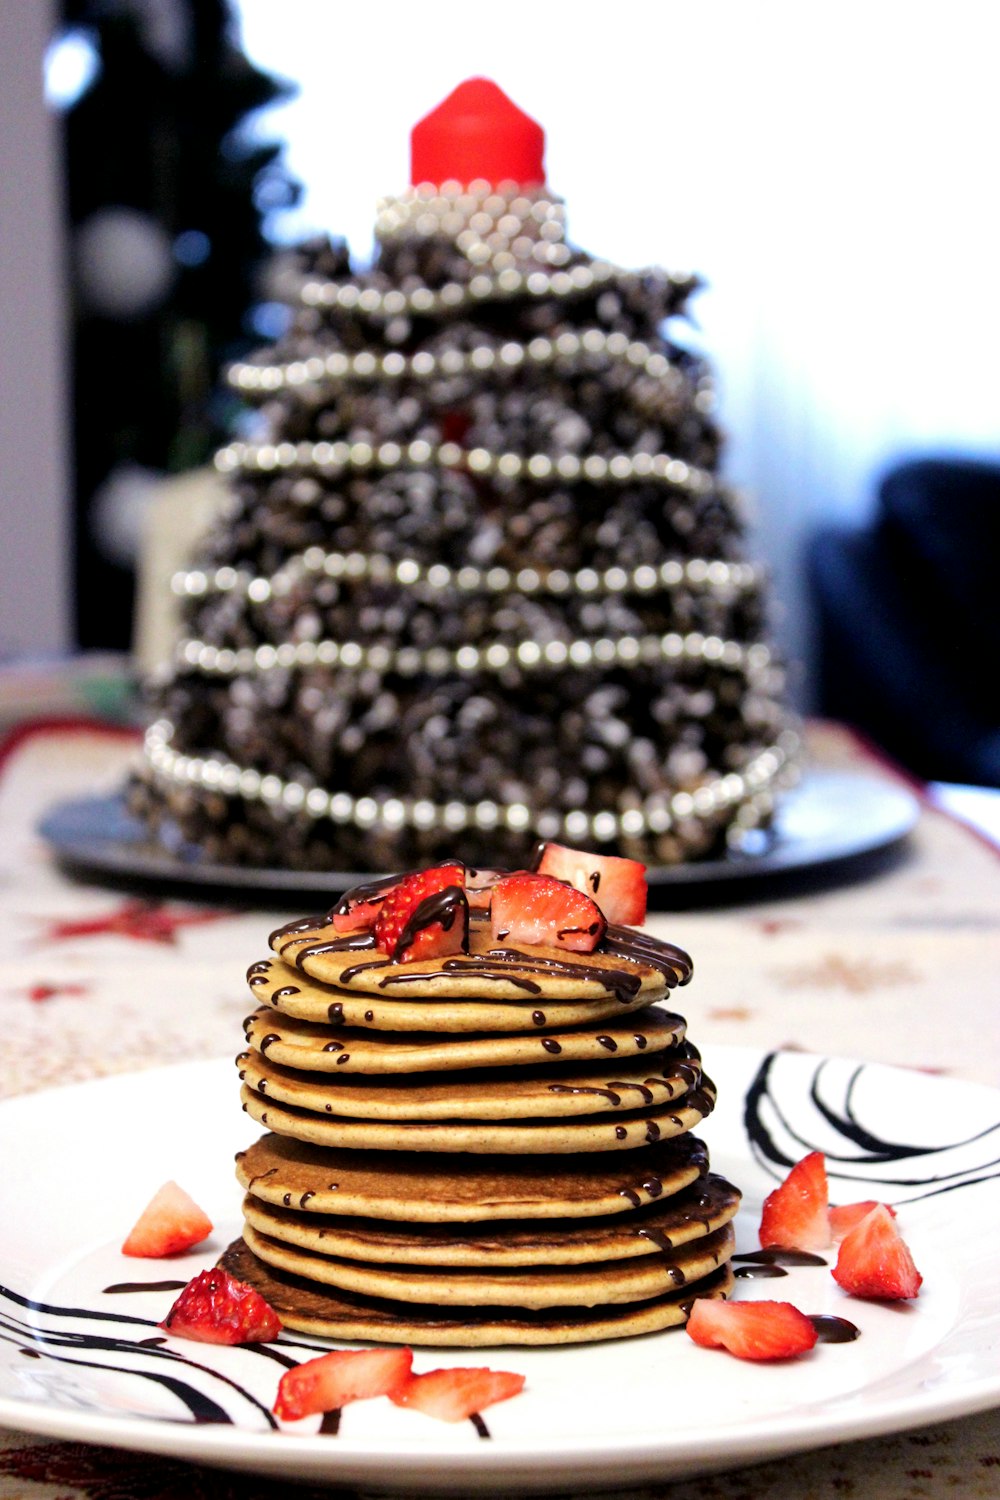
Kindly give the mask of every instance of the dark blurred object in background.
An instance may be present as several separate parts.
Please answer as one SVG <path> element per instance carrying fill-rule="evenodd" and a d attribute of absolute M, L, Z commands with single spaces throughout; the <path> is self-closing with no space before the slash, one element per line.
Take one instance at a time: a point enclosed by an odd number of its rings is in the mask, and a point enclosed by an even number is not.
<path fill-rule="evenodd" d="M 918 778 L 1000 787 L 1000 592 L 996 565 L 1000 552 L 1000 464 L 940 457 L 903 463 L 889 472 L 879 487 L 875 517 L 867 530 L 823 529 L 812 543 L 809 564 L 819 627 L 819 710 L 855 725 Z"/>
<path fill-rule="evenodd" d="M 255 68 L 243 54 L 228 0 L 172 0 L 166 7 L 143 0 L 63 0 L 62 28 L 83 35 L 97 60 L 93 79 L 64 115 L 67 214 L 69 219 L 73 319 L 72 388 L 76 531 L 75 598 L 77 641 L 82 648 L 128 648 L 132 636 L 133 560 L 142 501 L 161 475 L 202 465 L 226 434 L 232 403 L 218 383 L 221 367 L 260 339 L 249 326 L 249 312 L 259 299 L 258 272 L 272 252 L 261 231 L 267 210 L 294 202 L 298 191 L 277 160 L 281 146 L 259 143 L 246 128 L 248 116 L 291 90 Z"/>

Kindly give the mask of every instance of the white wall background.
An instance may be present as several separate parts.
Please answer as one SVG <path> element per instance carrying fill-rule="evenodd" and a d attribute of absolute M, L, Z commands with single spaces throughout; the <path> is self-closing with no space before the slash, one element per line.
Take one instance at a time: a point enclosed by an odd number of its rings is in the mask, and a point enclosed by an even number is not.
<path fill-rule="evenodd" d="M 579 245 L 627 264 L 657 263 L 701 272 L 710 286 L 695 302 L 703 344 L 717 368 L 731 477 L 748 491 L 756 520 L 756 545 L 772 566 L 784 612 L 778 632 L 797 657 L 809 656 L 809 624 L 800 563 L 804 540 L 820 519 L 865 515 L 877 473 L 898 454 L 947 448 L 1000 455 L 1000 295 L 1000 210 L 998 206 L 1000 6 L 991 0 L 633 0 L 570 6 L 558 0 L 511 0 L 486 8 L 467 0 L 356 6 L 324 0 L 241 0 L 244 43 L 256 62 L 300 84 L 299 98 L 262 119 L 263 134 L 287 136 L 289 166 L 307 188 L 303 205 L 276 226 L 285 237 L 316 228 L 346 235 L 356 252 L 368 254 L 375 198 L 408 182 L 408 129 L 467 75 L 490 75 L 548 130 L 548 181 L 567 201 L 571 236 Z"/>

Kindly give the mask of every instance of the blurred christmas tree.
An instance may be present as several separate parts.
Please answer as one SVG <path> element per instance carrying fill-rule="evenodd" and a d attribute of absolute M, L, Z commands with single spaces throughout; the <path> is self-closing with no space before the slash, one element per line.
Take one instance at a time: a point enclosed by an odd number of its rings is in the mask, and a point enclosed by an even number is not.
<path fill-rule="evenodd" d="M 227 432 L 231 412 L 218 376 L 223 365 L 259 338 L 250 322 L 259 297 L 258 273 L 271 253 L 262 228 L 267 210 L 294 202 L 299 191 L 279 163 L 280 145 L 260 142 L 246 126 L 252 114 L 290 92 L 289 86 L 257 70 L 242 51 L 228 0 L 63 0 L 62 25 L 85 37 L 95 59 L 93 80 L 64 116 L 67 205 L 71 245 L 73 442 L 76 480 L 76 629 L 81 647 L 124 648 L 130 643 L 133 594 L 132 551 L 142 492 L 159 476 L 204 463 Z"/>

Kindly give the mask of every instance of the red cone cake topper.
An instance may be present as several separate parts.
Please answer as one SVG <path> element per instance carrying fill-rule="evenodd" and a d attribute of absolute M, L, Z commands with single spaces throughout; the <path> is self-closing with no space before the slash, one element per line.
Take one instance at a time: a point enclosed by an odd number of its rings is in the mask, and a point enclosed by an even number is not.
<path fill-rule="evenodd" d="M 482 77 L 464 81 L 440 104 L 415 125 L 411 133 L 411 181 L 414 186 L 427 182 L 439 185 L 454 180 L 466 185 L 479 178 L 495 185 L 510 180 L 524 187 L 544 183 L 544 130 L 514 104 L 496 84 Z"/>

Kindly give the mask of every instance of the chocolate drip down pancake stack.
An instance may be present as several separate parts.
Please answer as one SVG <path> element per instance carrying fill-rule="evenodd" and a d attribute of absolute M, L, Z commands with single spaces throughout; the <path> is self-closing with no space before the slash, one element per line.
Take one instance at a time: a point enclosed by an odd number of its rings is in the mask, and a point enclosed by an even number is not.
<path fill-rule="evenodd" d="M 372 931 L 339 932 L 330 919 L 296 921 L 271 935 L 272 956 L 253 964 L 247 976 L 258 1007 L 246 1020 L 247 1049 L 238 1057 L 244 1110 L 267 1131 L 238 1158 L 237 1173 L 245 1192 L 243 1237 L 225 1253 L 226 1267 L 261 1290 L 288 1328 L 340 1339 L 433 1345 L 562 1344 L 645 1333 L 683 1323 L 693 1298 L 727 1294 L 738 1189 L 709 1171 L 708 1153 L 695 1133 L 716 1102 L 714 1088 L 669 999 L 692 975 L 688 955 L 633 929 L 612 925 L 592 954 L 499 941 L 484 913 L 472 912 L 468 953 L 404 962 L 378 950 Z"/>

